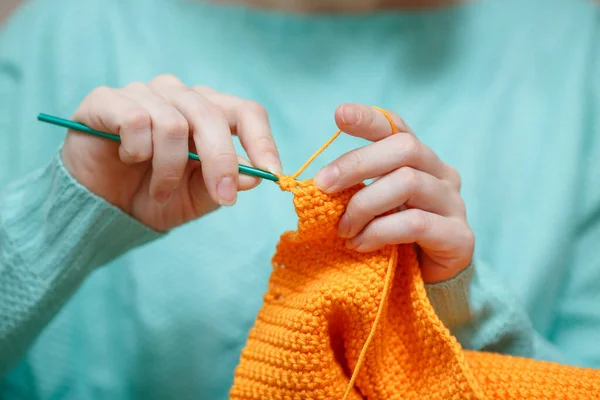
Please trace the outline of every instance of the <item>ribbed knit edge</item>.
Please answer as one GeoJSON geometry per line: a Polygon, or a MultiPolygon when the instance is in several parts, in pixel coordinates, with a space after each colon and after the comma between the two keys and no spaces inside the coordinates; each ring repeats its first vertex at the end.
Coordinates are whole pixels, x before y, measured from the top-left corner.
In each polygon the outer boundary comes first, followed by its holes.
{"type": "Polygon", "coordinates": [[[8,186],[0,195],[0,360],[0,375],[25,352],[33,340],[76,290],[83,281],[94,269],[111,261],[130,250],[162,236],[92,193],[72,178],[64,166],[59,152],[48,166],[8,186]]]}
{"type": "Polygon", "coordinates": [[[467,322],[472,318],[469,299],[470,293],[470,287],[474,274],[474,265],[472,264],[450,280],[434,284],[426,284],[425,287],[428,297],[437,315],[444,324],[450,330],[467,322]]]}

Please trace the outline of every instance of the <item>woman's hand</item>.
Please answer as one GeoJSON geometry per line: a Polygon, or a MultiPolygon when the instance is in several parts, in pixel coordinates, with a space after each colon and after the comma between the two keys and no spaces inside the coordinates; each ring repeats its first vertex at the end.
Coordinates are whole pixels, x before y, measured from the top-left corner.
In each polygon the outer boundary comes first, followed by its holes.
{"type": "Polygon", "coordinates": [[[400,133],[392,134],[390,123],[382,113],[371,107],[346,103],[338,108],[335,115],[336,122],[340,129],[348,134],[369,140],[373,143],[345,154],[321,170],[315,177],[315,184],[323,191],[333,193],[350,187],[371,178],[376,180],[352,196],[339,225],[339,235],[347,239],[347,246],[361,252],[374,251],[388,244],[417,243],[420,248],[420,262],[425,283],[433,283],[443,281],[454,277],[471,263],[474,247],[474,236],[467,222],[464,202],[460,195],[460,176],[456,170],[439,159],[434,152],[422,143],[398,115],[389,112],[400,133]],[[382,215],[395,210],[392,214],[382,215]]]}
{"type": "Polygon", "coordinates": [[[85,99],[72,118],[94,129],[120,135],[121,144],[70,130],[63,148],[62,156],[64,164],[73,177],[93,192],[145,224],[159,231],[165,231],[199,217],[223,205],[235,204],[238,190],[252,189],[259,183],[258,179],[238,174],[238,162],[279,173],[282,169],[265,110],[256,103],[217,92],[205,87],[188,88],[176,77],[163,74],[148,84],[134,83],[121,89],[97,88],[85,99]],[[236,156],[231,134],[237,134],[250,158],[250,162],[236,156]],[[203,163],[188,160],[188,151],[197,151],[203,163]]]}

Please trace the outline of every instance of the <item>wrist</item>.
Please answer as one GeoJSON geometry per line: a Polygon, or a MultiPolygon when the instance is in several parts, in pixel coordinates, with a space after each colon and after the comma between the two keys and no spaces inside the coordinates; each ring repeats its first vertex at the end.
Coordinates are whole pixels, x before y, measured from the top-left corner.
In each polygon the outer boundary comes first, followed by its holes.
{"type": "MultiPolygon", "coordinates": [[[[82,134],[69,132],[59,154],[62,165],[71,178],[90,192],[126,213],[131,215],[131,196],[126,191],[120,190],[119,186],[113,181],[100,175],[108,173],[98,169],[98,165],[107,165],[115,161],[111,160],[103,160],[97,161],[96,156],[82,140],[81,144],[79,140],[82,134]]],[[[102,139],[82,137],[80,139],[97,140],[102,140],[102,139]]]]}
{"type": "Polygon", "coordinates": [[[449,279],[444,281],[432,284],[426,284],[425,288],[429,299],[438,317],[443,322],[445,326],[452,330],[470,320],[471,316],[470,297],[470,288],[474,273],[474,265],[470,264],[456,275],[449,279]]]}

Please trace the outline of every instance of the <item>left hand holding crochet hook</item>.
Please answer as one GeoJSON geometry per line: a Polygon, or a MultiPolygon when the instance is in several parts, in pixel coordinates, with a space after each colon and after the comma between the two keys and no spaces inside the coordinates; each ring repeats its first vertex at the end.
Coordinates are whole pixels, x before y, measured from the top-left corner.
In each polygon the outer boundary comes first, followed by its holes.
{"type": "Polygon", "coordinates": [[[424,145],[397,114],[388,112],[399,132],[395,135],[386,116],[375,108],[356,104],[343,104],[336,111],[335,117],[338,127],[345,133],[374,142],[343,155],[317,173],[314,183],[323,191],[333,193],[346,189],[368,179],[375,179],[372,183],[356,193],[350,201],[339,225],[339,235],[347,239],[347,246],[361,252],[373,251],[388,244],[417,243],[420,249],[420,263],[424,280],[428,283],[442,282],[453,277],[470,265],[474,250],[474,235],[467,222],[465,205],[460,193],[461,179],[456,169],[443,162],[431,149],[424,145]]]}
{"type": "Polygon", "coordinates": [[[155,230],[166,231],[209,213],[220,205],[231,205],[235,203],[238,190],[247,190],[257,185],[259,180],[253,177],[238,174],[239,164],[251,164],[277,174],[281,169],[281,165],[266,113],[259,104],[203,87],[188,87],[176,77],[162,74],[148,83],[133,83],[121,88],[102,87],[91,92],[83,101],[73,116],[74,120],[94,130],[118,136],[119,141],[107,140],[70,128],[62,150],[62,158],[65,166],[74,178],[91,191],[155,230]],[[247,161],[236,155],[232,137],[237,134],[251,161],[247,161]],[[198,153],[202,162],[188,162],[189,151],[198,153]]]}

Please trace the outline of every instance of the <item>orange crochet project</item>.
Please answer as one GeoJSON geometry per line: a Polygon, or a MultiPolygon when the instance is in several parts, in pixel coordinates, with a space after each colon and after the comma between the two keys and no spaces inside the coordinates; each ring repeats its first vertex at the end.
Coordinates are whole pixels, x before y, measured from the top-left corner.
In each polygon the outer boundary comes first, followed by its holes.
{"type": "MultiPolygon", "coordinates": [[[[235,400],[380,399],[566,399],[591,400],[600,398],[600,370],[580,368],[493,353],[465,351],[438,318],[428,300],[420,273],[416,251],[412,245],[389,246],[372,253],[360,253],[347,249],[337,234],[337,225],[350,198],[362,185],[331,195],[321,192],[309,181],[295,180],[314,156],[292,177],[281,177],[280,185],[283,190],[292,192],[299,221],[297,231],[283,233],[272,262],[273,269],[263,306],[251,331],[236,372],[230,398],[235,400]]],[[[384,112],[396,132],[391,118],[384,112]]],[[[339,131],[318,153],[337,136],[339,131]]]]}

